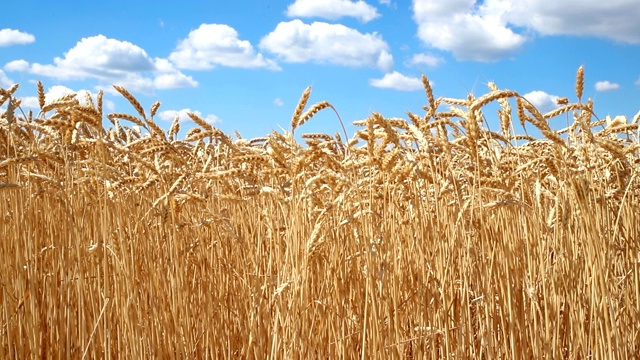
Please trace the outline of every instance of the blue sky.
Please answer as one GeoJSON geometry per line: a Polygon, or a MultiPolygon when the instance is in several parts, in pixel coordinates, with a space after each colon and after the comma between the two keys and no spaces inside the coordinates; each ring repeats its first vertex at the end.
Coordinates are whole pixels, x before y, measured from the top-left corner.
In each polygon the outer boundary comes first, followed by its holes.
{"type": "MultiPolygon", "coordinates": [[[[184,117],[183,129],[190,126],[184,112],[195,111],[230,135],[235,129],[248,138],[262,136],[273,130],[288,129],[291,115],[304,89],[312,85],[311,104],[325,99],[334,105],[347,125],[378,111],[388,117],[405,117],[408,110],[422,115],[426,99],[419,79],[422,72],[430,79],[436,96],[464,98],[469,91],[479,96],[486,92],[488,81],[523,94],[543,110],[550,110],[559,96],[575,100],[574,84],[577,67],[585,65],[585,97],[593,98],[598,117],[624,115],[631,119],[640,109],[640,17],[637,0],[594,1],[590,0],[420,0],[408,1],[386,0],[323,0],[167,1],[104,1],[10,1],[3,4],[0,25],[0,85],[5,88],[16,82],[22,84],[16,95],[23,99],[23,108],[37,107],[35,81],[43,81],[50,101],[68,92],[104,90],[107,112],[135,112],[110,86],[116,84],[126,86],[147,109],[156,100],[163,102],[155,121],[167,129],[176,114],[184,117]]],[[[324,110],[303,127],[301,131],[334,133],[342,129],[334,113],[324,110]]],[[[558,118],[552,126],[562,127],[567,121],[558,118]]],[[[485,113],[490,122],[495,124],[495,113],[485,113]]],[[[357,129],[348,125],[350,136],[357,129]]]]}

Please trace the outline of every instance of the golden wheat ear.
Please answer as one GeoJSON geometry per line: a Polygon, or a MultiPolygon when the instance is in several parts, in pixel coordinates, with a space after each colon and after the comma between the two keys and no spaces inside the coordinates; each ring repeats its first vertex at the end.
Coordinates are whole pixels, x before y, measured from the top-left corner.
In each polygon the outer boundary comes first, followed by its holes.
{"type": "Polygon", "coordinates": [[[295,130],[299,125],[300,118],[308,101],[311,92],[311,88],[309,85],[304,91],[296,107],[292,116],[291,123],[291,131],[293,134],[295,130]]]}
{"type": "Polygon", "coordinates": [[[123,97],[125,97],[138,113],[143,119],[146,119],[146,115],[144,109],[141,105],[139,101],[127,90],[123,87],[118,85],[113,85],[114,89],[118,91],[123,97]]]}
{"type": "Polygon", "coordinates": [[[38,81],[37,85],[38,99],[39,107],[41,111],[44,108],[45,104],[45,92],[44,87],[41,81],[38,81]]]}
{"type": "Polygon", "coordinates": [[[582,101],[584,86],[584,66],[580,66],[577,71],[576,76],[576,83],[575,88],[577,97],[579,102],[583,102],[582,101]]]}

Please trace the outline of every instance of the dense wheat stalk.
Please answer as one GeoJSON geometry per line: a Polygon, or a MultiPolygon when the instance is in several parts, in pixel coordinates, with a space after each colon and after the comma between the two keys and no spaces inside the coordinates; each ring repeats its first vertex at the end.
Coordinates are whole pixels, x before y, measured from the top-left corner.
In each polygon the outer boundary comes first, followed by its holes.
{"type": "Polygon", "coordinates": [[[637,215],[640,211],[638,116],[629,122],[623,117],[595,121],[592,101],[582,101],[584,69],[580,68],[576,85],[577,100],[544,115],[514,91],[500,89],[493,83],[486,95],[464,99],[435,98],[426,76],[422,78],[427,98],[424,115],[408,113],[408,119],[386,118],[378,112],[353,124],[358,128],[350,139],[318,133],[300,135],[305,144],[298,144],[292,133],[330,104],[323,100],[305,110],[312,89],[305,90],[291,120],[291,133],[272,133],[262,138],[234,140],[192,112],[193,127],[179,140],[180,125],[176,119],[166,133],[152,120],[161,103],[152,104],[148,118],[141,103],[124,88],[115,87],[133,106],[136,114],[102,114],[102,97],[82,105],[74,95],[45,102],[43,84],[37,84],[40,113],[34,120],[24,116],[13,87],[0,90],[0,230],[0,274],[0,358],[335,358],[480,359],[509,358],[632,358],[640,354],[640,227],[637,215]],[[497,101],[499,130],[486,128],[485,106],[497,101]],[[572,112],[574,121],[560,131],[551,127],[548,119],[572,112]]]}

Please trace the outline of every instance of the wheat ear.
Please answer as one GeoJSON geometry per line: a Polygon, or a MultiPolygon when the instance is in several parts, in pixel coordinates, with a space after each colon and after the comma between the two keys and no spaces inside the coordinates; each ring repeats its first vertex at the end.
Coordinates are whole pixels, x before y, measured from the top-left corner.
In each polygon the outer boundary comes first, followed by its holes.
{"type": "Polygon", "coordinates": [[[145,112],[143,108],[136,98],[127,90],[123,87],[122,86],[114,85],[113,87],[122,95],[127,99],[138,113],[143,119],[147,119],[146,118],[145,112]]]}
{"type": "Polygon", "coordinates": [[[45,94],[44,87],[41,81],[38,81],[37,85],[38,97],[38,101],[40,109],[41,110],[44,108],[45,104],[45,94]]]}
{"type": "Polygon", "coordinates": [[[156,115],[157,111],[161,105],[161,102],[159,101],[157,101],[151,106],[150,111],[150,115],[152,118],[156,115]]]}
{"type": "Polygon", "coordinates": [[[580,103],[582,100],[583,93],[584,87],[584,67],[580,66],[577,71],[576,78],[576,83],[575,88],[577,97],[580,103]]]}
{"type": "Polygon", "coordinates": [[[311,92],[311,88],[310,86],[305,89],[303,93],[293,114],[291,121],[292,133],[294,132],[297,127],[298,127],[301,115],[308,101],[311,92]]]}
{"type": "Polygon", "coordinates": [[[201,127],[206,131],[211,131],[211,132],[215,131],[214,127],[208,123],[203,119],[196,114],[192,112],[187,113],[187,114],[195,123],[201,127]]]}
{"type": "Polygon", "coordinates": [[[173,140],[179,131],[180,129],[179,117],[180,116],[176,115],[172,123],[168,133],[171,139],[173,140]]]}
{"type": "Polygon", "coordinates": [[[322,102],[317,103],[312,106],[300,116],[296,127],[302,126],[305,123],[312,118],[315,114],[321,110],[331,106],[330,102],[324,101],[320,101],[322,102]]]}
{"type": "Polygon", "coordinates": [[[421,76],[421,80],[426,93],[429,104],[429,108],[434,110],[435,112],[435,101],[431,85],[427,77],[423,74],[421,76]]]}

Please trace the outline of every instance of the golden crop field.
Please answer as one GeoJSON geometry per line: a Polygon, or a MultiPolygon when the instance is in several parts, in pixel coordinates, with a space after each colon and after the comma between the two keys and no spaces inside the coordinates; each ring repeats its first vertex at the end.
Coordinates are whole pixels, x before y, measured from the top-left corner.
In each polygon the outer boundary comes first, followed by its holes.
{"type": "Polygon", "coordinates": [[[560,99],[558,109],[543,114],[517,93],[491,84],[485,95],[463,99],[435,98],[426,77],[422,76],[426,95],[423,114],[408,113],[406,119],[385,117],[377,113],[356,123],[355,134],[300,133],[318,111],[336,111],[328,101],[309,103],[311,88],[306,89],[292,115],[290,130],[251,139],[228,135],[191,113],[197,127],[181,133],[177,119],[166,132],[153,121],[160,102],[145,107],[123,87],[114,88],[132,104],[133,113],[103,113],[102,96],[80,100],[72,94],[46,104],[43,84],[38,83],[39,114],[23,113],[13,87],[0,90],[0,104],[6,109],[0,119],[0,358],[100,358],[411,359],[576,359],[633,358],[640,354],[640,200],[638,121],[640,117],[598,118],[591,100],[583,99],[583,68],[578,69],[575,95],[560,99]],[[483,112],[489,103],[498,106],[498,127],[491,130],[483,112]],[[567,118],[567,128],[552,129],[549,118],[567,118]],[[536,138],[517,130],[523,127],[542,136],[536,138]]]}

